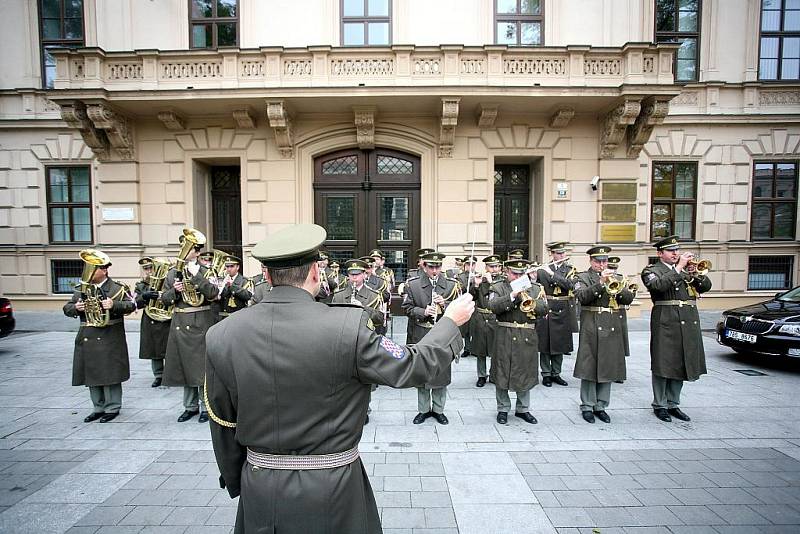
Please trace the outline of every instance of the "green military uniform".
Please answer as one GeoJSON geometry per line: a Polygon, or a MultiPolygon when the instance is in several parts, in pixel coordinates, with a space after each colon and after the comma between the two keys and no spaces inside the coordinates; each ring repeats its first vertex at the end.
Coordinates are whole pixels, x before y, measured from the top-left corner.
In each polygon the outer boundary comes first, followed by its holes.
{"type": "Polygon", "coordinates": [[[76,336],[73,356],[72,379],[72,386],[88,386],[94,412],[84,420],[88,422],[99,419],[103,422],[110,421],[118,415],[122,404],[122,383],[130,378],[129,358],[124,325],[124,316],[134,311],[135,307],[128,288],[110,278],[107,278],[97,286],[98,299],[112,298],[113,305],[109,312],[109,321],[105,327],[87,325],[86,313],[78,311],[75,305],[80,300],[86,301],[81,290],[74,291],[71,300],[63,306],[63,311],[66,316],[80,318],[81,324],[76,336]]]}
{"type": "MultiPolygon", "coordinates": [[[[352,284],[348,284],[334,294],[332,301],[333,304],[351,304],[363,307],[367,312],[370,319],[376,330],[380,333],[380,328],[384,323],[384,314],[381,307],[384,301],[381,294],[364,283],[357,289],[352,284]]],[[[349,260],[346,264],[348,272],[364,271],[365,265],[363,261],[357,260],[349,260]]]]}
{"type": "MultiPolygon", "coordinates": [[[[139,359],[149,359],[155,380],[152,385],[156,387],[162,383],[164,364],[171,323],[171,319],[161,320],[154,319],[143,311],[140,326],[139,359]]],[[[135,303],[137,309],[145,310],[150,301],[153,297],[145,299],[151,295],[157,298],[158,293],[151,290],[148,280],[140,280],[135,287],[135,303]]],[[[146,265],[139,260],[141,265],[146,265]]]]}
{"type": "Polygon", "coordinates": [[[225,259],[226,276],[223,278],[219,296],[220,308],[220,317],[225,318],[238,311],[247,307],[253,295],[252,290],[252,282],[238,271],[234,277],[227,273],[227,269],[237,265],[241,268],[241,259],[235,256],[229,255],[225,259]]]}
{"type": "MultiPolygon", "coordinates": [[[[675,267],[661,261],[647,266],[641,273],[643,283],[650,293],[653,304],[650,327],[651,334],[650,349],[654,396],[653,409],[661,420],[670,420],[663,410],[681,419],[688,420],[687,416],[678,410],[683,381],[694,381],[707,372],[699,318],[696,302],[699,295],[710,290],[713,282],[706,276],[694,276],[686,271],[678,272],[675,267]]],[[[658,251],[677,250],[679,246],[677,236],[670,236],[654,244],[658,251]]]]}
{"type": "MultiPolygon", "coordinates": [[[[633,301],[635,295],[625,287],[614,296],[609,293],[607,285],[602,281],[601,273],[592,268],[579,274],[574,285],[575,295],[581,305],[581,314],[579,344],[573,377],[581,379],[581,411],[585,420],[593,424],[595,415],[605,422],[610,422],[610,418],[604,410],[610,404],[611,383],[615,381],[625,381],[626,375],[625,348],[623,326],[625,319],[620,310],[633,301]]],[[[586,251],[595,261],[606,262],[611,249],[607,246],[597,246],[586,251]]]]}
{"type": "MultiPolygon", "coordinates": [[[[426,307],[432,304],[434,292],[443,297],[446,303],[451,301],[459,295],[457,281],[448,278],[440,273],[435,280],[431,280],[426,273],[423,277],[410,280],[407,285],[402,307],[409,319],[409,333],[405,343],[412,344],[417,343],[423,339],[434,325],[436,320],[441,319],[444,309],[438,314],[436,319],[425,314],[426,307]]],[[[451,381],[451,374],[449,366],[445,371],[436,376],[422,387],[418,387],[418,414],[414,421],[417,425],[432,415],[442,424],[447,424],[447,418],[443,416],[446,399],[446,388],[451,381]]],[[[441,265],[444,254],[433,252],[421,257],[425,263],[431,265],[441,265]]]]}
{"type": "MultiPolygon", "coordinates": [[[[470,291],[469,284],[470,273],[469,266],[477,264],[477,258],[474,256],[465,256],[462,260],[462,265],[466,269],[456,274],[453,278],[458,282],[460,293],[470,291]]],[[[479,320],[479,314],[473,314],[471,320],[461,327],[462,332],[464,339],[465,347],[463,356],[469,356],[474,353],[472,343],[475,327],[475,322],[479,320]]]]}
{"type": "MultiPolygon", "coordinates": [[[[497,419],[499,423],[506,424],[506,417],[511,406],[508,392],[513,389],[517,396],[515,414],[530,423],[536,423],[536,419],[529,413],[530,401],[530,391],[538,382],[538,342],[535,323],[547,314],[548,306],[542,287],[534,283],[525,293],[533,299],[534,309],[528,313],[521,310],[522,294],[518,294],[511,299],[512,287],[509,279],[492,283],[489,297],[489,308],[497,318],[491,375],[492,380],[495,384],[498,415],[497,419]]],[[[507,260],[504,265],[509,271],[523,276],[530,264],[527,259],[507,260]]]]}
{"type": "MultiPolygon", "coordinates": [[[[476,383],[476,387],[483,387],[488,377],[487,368],[487,358],[491,357],[493,352],[495,333],[497,327],[496,322],[496,317],[489,307],[489,296],[491,289],[491,285],[495,280],[487,272],[477,288],[473,282],[469,290],[476,304],[476,312],[470,320],[471,329],[472,352],[476,357],[477,373],[478,379],[476,383]]],[[[498,256],[493,255],[483,258],[484,265],[500,265],[500,260],[498,256]]]]}
{"type": "Polygon", "coordinates": [[[251,284],[253,288],[253,293],[249,304],[252,305],[261,302],[267,293],[271,290],[272,286],[263,273],[253,277],[251,280],[251,284]]]}
{"type": "MultiPolygon", "coordinates": [[[[630,357],[630,352],[629,333],[627,323],[627,311],[630,307],[630,304],[620,306],[619,311],[623,318],[623,331],[626,357],[630,357]]],[[[608,264],[608,269],[617,272],[621,258],[617,257],[609,257],[608,264]]],[[[628,285],[628,290],[632,292],[635,300],[637,295],[638,287],[634,284],[632,285],[628,285]]]]}
{"type": "MultiPolygon", "coordinates": [[[[537,322],[537,331],[539,342],[540,364],[544,385],[549,387],[552,381],[563,386],[568,384],[560,377],[563,363],[563,355],[574,351],[572,333],[577,331],[577,316],[572,288],[574,281],[574,269],[565,261],[557,265],[553,263],[542,266],[537,273],[537,281],[544,289],[548,301],[549,311],[547,317],[537,322]]],[[[546,245],[551,253],[565,252],[566,242],[553,242],[546,245]]]]}
{"type": "MultiPolygon", "coordinates": [[[[431,329],[425,339],[411,347],[400,346],[373,331],[363,308],[346,305],[327,305],[316,302],[306,289],[289,286],[276,286],[259,305],[248,308],[209,329],[208,339],[207,378],[208,407],[212,410],[211,439],[224,486],[232,497],[240,496],[234,533],[269,532],[314,534],[331,533],[381,533],[381,525],[374,496],[357,448],[363,430],[371,384],[384,384],[393,387],[418,387],[445,371],[461,349],[461,339],[454,321],[444,318],[431,329]]],[[[305,260],[325,238],[325,230],[315,225],[301,225],[280,230],[257,245],[252,253],[273,269],[273,261],[285,266],[310,264],[305,260]],[[278,255],[276,248],[292,246],[301,248],[278,255]]]]}

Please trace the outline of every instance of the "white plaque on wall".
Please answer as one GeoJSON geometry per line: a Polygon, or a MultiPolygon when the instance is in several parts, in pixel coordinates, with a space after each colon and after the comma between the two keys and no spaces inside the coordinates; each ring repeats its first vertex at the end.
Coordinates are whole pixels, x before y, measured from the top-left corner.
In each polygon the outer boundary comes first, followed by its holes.
{"type": "Polygon", "coordinates": [[[134,207],[124,207],[102,208],[102,209],[102,217],[104,221],[133,221],[135,218],[134,207]]]}

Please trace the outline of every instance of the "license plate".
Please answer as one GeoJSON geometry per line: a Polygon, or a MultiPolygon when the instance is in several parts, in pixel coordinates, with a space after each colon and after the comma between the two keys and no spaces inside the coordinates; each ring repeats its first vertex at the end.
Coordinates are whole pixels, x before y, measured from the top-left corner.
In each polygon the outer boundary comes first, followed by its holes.
{"type": "Polygon", "coordinates": [[[788,350],[788,354],[789,356],[793,356],[800,357],[800,348],[789,348],[788,350]]]}
{"type": "Polygon", "coordinates": [[[740,341],[751,343],[755,343],[757,336],[753,334],[749,334],[728,329],[727,329],[725,333],[726,337],[732,339],[740,341]]]}

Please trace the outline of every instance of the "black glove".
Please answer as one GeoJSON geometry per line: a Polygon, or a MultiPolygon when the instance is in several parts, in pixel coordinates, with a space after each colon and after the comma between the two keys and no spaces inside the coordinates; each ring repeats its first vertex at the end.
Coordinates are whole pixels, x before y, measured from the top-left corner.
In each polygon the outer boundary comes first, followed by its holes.
{"type": "Polygon", "coordinates": [[[147,301],[159,298],[159,293],[153,290],[149,290],[142,293],[142,299],[146,301],[147,301]]]}

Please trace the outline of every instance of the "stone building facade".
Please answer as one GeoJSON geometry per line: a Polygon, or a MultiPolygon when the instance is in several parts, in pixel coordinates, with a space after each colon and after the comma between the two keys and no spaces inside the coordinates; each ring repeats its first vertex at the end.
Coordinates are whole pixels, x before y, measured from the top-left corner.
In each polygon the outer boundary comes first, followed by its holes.
{"type": "Polygon", "coordinates": [[[650,243],[659,236],[679,232],[686,248],[713,262],[715,289],[702,300],[705,307],[721,308],[759,299],[797,284],[800,258],[797,197],[800,154],[800,86],[795,59],[795,11],[783,0],[307,0],[300,2],[241,0],[14,0],[6,3],[0,26],[8,44],[0,58],[0,291],[22,307],[58,306],[76,275],[78,250],[92,245],[114,258],[113,276],[133,281],[139,256],[174,256],[182,226],[203,230],[214,247],[244,254],[247,275],[258,271],[248,253],[259,239],[286,224],[315,221],[329,228],[328,250],[341,259],[380,247],[400,274],[414,263],[413,250],[430,245],[452,256],[497,251],[523,247],[532,259],[544,260],[546,241],[569,240],[575,266],[587,264],[583,252],[595,243],[609,243],[622,258],[621,271],[634,275],[655,256],[650,243]]]}

